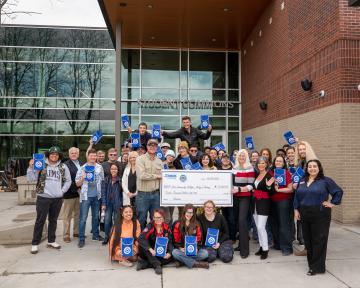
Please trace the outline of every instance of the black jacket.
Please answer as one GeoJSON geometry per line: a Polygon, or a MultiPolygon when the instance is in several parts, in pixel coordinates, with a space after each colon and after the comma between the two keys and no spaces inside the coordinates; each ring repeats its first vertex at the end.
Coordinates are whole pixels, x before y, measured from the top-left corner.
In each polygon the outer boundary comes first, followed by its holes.
{"type": "MultiPolygon", "coordinates": [[[[175,160],[173,162],[174,167],[178,170],[184,170],[182,164],[181,165],[181,160],[182,158],[180,154],[179,154],[175,160]]],[[[197,162],[198,162],[197,158],[189,154],[190,160],[192,163],[193,164],[197,162]]]]}
{"type": "MultiPolygon", "coordinates": [[[[79,197],[78,189],[80,189],[76,186],[75,179],[76,175],[78,171],[78,169],[76,165],[74,164],[72,160],[68,159],[68,160],[63,163],[68,167],[68,168],[70,172],[71,178],[72,183],[69,189],[63,196],[64,199],[68,199],[77,198],[79,197]]],[[[82,166],[84,164],[79,161],[80,166],[82,166]]]]}
{"type": "Polygon", "coordinates": [[[219,234],[218,241],[220,244],[230,239],[229,236],[229,232],[228,225],[226,221],[224,216],[222,214],[216,213],[215,217],[213,221],[208,221],[203,213],[197,217],[198,220],[200,224],[202,232],[202,236],[203,234],[204,236],[202,239],[202,245],[205,245],[206,237],[208,228],[212,228],[217,229],[219,230],[219,234]]]}
{"type": "MultiPolygon", "coordinates": [[[[146,131],[145,134],[141,135],[140,136],[140,146],[142,146],[146,149],[147,147],[146,146],[148,141],[153,138],[151,133],[150,133],[146,131]]],[[[131,134],[130,136],[125,142],[125,144],[131,143],[131,134]]],[[[139,131],[137,128],[136,130],[132,132],[135,133],[139,133],[139,131]]]]}
{"type": "Polygon", "coordinates": [[[179,138],[182,140],[180,141],[186,141],[189,145],[190,146],[194,144],[200,147],[199,139],[207,140],[211,136],[211,132],[207,130],[205,134],[202,130],[190,126],[190,133],[183,127],[173,132],[169,132],[163,131],[163,136],[170,139],[179,138]]]}
{"type": "Polygon", "coordinates": [[[163,230],[161,235],[157,235],[155,226],[154,226],[153,222],[150,222],[145,228],[142,232],[139,237],[139,246],[145,251],[149,249],[150,248],[155,248],[156,237],[158,236],[160,237],[164,237],[168,238],[167,253],[171,253],[173,249],[173,239],[171,231],[169,227],[166,223],[163,223],[163,230]]]}

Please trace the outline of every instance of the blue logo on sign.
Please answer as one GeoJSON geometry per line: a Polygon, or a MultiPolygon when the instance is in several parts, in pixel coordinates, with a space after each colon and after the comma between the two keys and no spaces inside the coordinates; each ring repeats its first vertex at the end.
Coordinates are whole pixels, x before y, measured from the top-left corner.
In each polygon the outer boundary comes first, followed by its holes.
{"type": "Polygon", "coordinates": [[[185,182],[187,179],[186,175],[181,175],[180,177],[180,181],[183,182],[185,182]]]}

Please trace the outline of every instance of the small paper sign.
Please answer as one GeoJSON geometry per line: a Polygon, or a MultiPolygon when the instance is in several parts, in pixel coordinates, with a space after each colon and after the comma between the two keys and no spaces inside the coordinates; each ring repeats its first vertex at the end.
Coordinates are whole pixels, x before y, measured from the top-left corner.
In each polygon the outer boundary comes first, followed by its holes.
{"type": "Polygon", "coordinates": [[[180,161],[182,166],[184,170],[192,170],[192,163],[190,159],[190,157],[185,157],[184,159],[183,157],[180,161]]]}
{"type": "Polygon", "coordinates": [[[197,163],[192,164],[192,170],[202,170],[202,167],[199,162],[195,162],[197,163]]]}
{"type": "Polygon", "coordinates": [[[92,141],[94,145],[98,143],[103,136],[102,132],[99,130],[95,132],[92,137],[92,141]]]}
{"type": "Polygon", "coordinates": [[[133,246],[134,238],[130,237],[128,238],[121,238],[121,246],[122,256],[125,257],[132,257],[133,255],[133,246]]]}
{"type": "Polygon", "coordinates": [[[289,171],[292,175],[296,172],[296,168],[295,167],[291,167],[290,166],[289,171]]]}
{"type": "Polygon", "coordinates": [[[84,169],[85,171],[85,180],[88,182],[93,182],[95,179],[95,166],[92,166],[86,165],[84,169]]]}
{"type": "Polygon", "coordinates": [[[206,239],[205,244],[206,247],[211,247],[217,244],[218,241],[219,231],[218,229],[210,228],[208,228],[207,231],[206,239]]]}
{"type": "Polygon", "coordinates": [[[44,154],[33,154],[34,164],[34,169],[35,171],[39,171],[44,169],[44,154]]]}
{"type": "Polygon", "coordinates": [[[161,125],[159,124],[153,124],[152,129],[152,137],[154,138],[161,139],[161,133],[160,135],[161,131],[160,133],[161,129],[161,125]]]}
{"type": "Polygon", "coordinates": [[[185,255],[188,256],[196,256],[197,254],[197,241],[196,236],[185,236],[185,255]]]}
{"type": "Polygon", "coordinates": [[[165,156],[163,152],[160,147],[159,145],[157,148],[156,155],[159,159],[163,161],[164,159],[165,161],[165,156]]]}
{"type": "Polygon", "coordinates": [[[274,171],[274,176],[275,180],[278,184],[280,186],[285,186],[286,184],[286,173],[285,169],[281,169],[277,168],[274,171]]]}
{"type": "Polygon", "coordinates": [[[283,136],[284,136],[285,139],[289,145],[292,145],[296,143],[296,140],[292,132],[293,131],[288,131],[286,132],[285,132],[283,136]]]}
{"type": "Polygon", "coordinates": [[[201,125],[201,129],[208,129],[209,125],[209,116],[207,115],[201,115],[200,117],[201,125]]]}
{"type": "Polygon", "coordinates": [[[168,242],[168,238],[166,237],[157,237],[155,243],[155,248],[156,256],[159,257],[164,258],[166,254],[168,242]]]}
{"type": "Polygon", "coordinates": [[[215,144],[212,148],[213,148],[217,151],[219,152],[221,150],[225,150],[225,147],[223,143],[217,143],[219,144],[215,144]]]}
{"type": "Polygon", "coordinates": [[[246,136],[245,138],[246,148],[250,150],[254,150],[255,148],[253,138],[253,136],[246,136]]]}
{"type": "Polygon", "coordinates": [[[302,168],[300,167],[298,167],[292,177],[292,182],[295,183],[299,183],[301,179],[304,175],[304,172],[302,168]]]}
{"type": "Polygon", "coordinates": [[[132,149],[135,149],[140,147],[140,134],[138,133],[132,133],[131,135],[131,139],[132,149]]]}
{"type": "Polygon", "coordinates": [[[130,123],[129,116],[127,115],[122,115],[121,117],[123,128],[127,129],[130,125],[130,123]]]}

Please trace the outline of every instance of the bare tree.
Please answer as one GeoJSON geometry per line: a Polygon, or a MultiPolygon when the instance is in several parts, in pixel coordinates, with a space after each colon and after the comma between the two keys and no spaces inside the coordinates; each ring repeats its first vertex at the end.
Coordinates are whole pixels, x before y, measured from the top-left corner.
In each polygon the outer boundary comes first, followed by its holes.
{"type": "Polygon", "coordinates": [[[0,0],[0,24],[2,24],[6,19],[13,20],[15,19],[17,15],[22,14],[30,15],[37,14],[41,14],[41,13],[33,11],[25,11],[17,10],[16,8],[19,3],[20,0],[0,0]]]}

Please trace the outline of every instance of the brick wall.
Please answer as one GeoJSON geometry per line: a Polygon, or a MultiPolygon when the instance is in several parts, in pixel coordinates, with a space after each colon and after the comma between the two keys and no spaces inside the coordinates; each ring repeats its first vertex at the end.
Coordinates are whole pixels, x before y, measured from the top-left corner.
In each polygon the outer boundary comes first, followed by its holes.
{"type": "Polygon", "coordinates": [[[298,138],[308,141],[312,146],[317,156],[324,166],[325,174],[333,179],[343,188],[345,192],[341,206],[335,208],[333,212],[333,219],[337,220],[344,223],[351,223],[360,222],[360,197],[358,181],[358,171],[360,171],[360,151],[358,147],[360,142],[360,104],[340,103],[285,119],[267,124],[259,127],[243,131],[243,135],[254,135],[255,149],[259,150],[265,147],[269,147],[273,153],[284,144],[283,133],[290,128],[298,138]]]}
{"type": "Polygon", "coordinates": [[[360,92],[356,89],[360,81],[360,7],[348,7],[348,0],[291,0],[286,1],[274,0],[266,9],[251,33],[243,45],[242,52],[242,122],[243,130],[252,128],[338,103],[360,103],[360,92]],[[307,78],[313,81],[312,91],[304,92],[300,85],[300,80],[307,78]],[[268,111],[260,111],[259,102],[264,100],[268,102],[268,111]],[[326,95],[323,99],[319,97],[319,90],[325,90],[326,95]]]}

